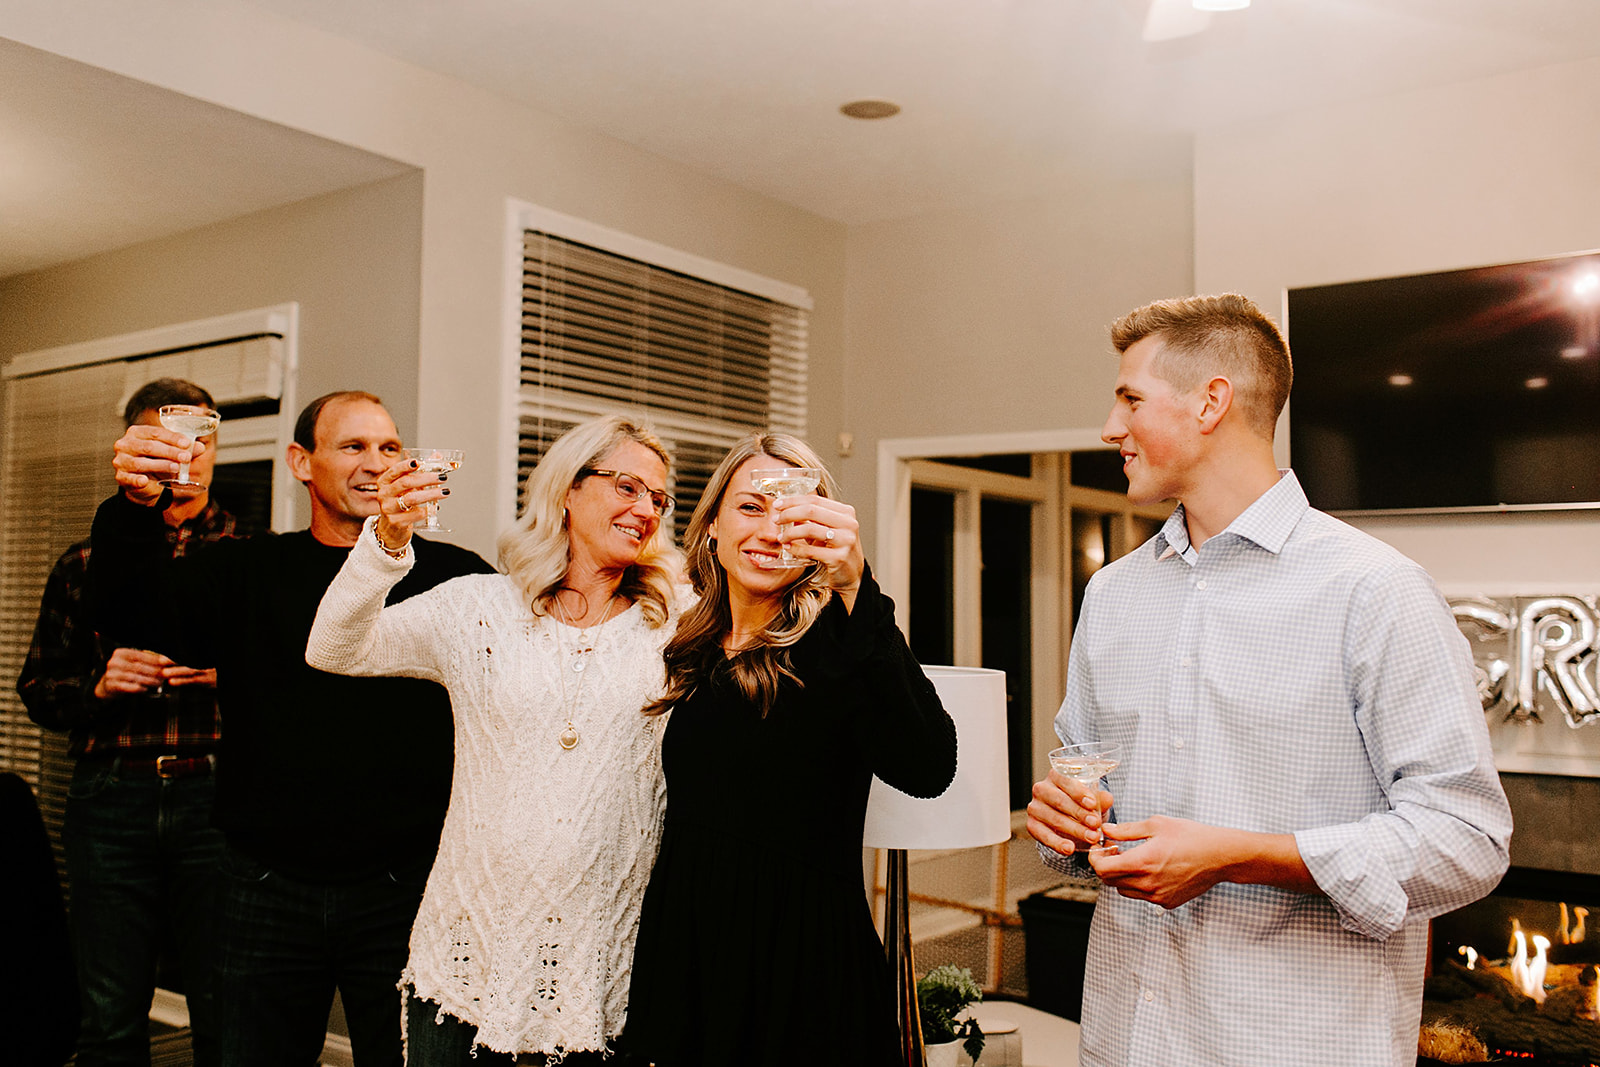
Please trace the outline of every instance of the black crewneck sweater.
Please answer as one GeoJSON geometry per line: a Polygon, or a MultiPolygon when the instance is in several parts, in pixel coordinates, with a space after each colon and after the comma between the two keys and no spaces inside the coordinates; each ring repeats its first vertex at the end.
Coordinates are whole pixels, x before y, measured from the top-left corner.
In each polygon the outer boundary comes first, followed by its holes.
{"type": "MultiPolygon", "coordinates": [[[[219,541],[176,560],[166,555],[161,504],[146,508],[117,495],[102,503],[94,521],[89,583],[97,627],[110,643],[136,619],[147,648],[154,628],[156,648],[184,665],[217,668],[222,737],[213,820],[234,847],[273,869],[306,881],[340,882],[432,862],[448,801],[453,755],[453,726],[448,695],[437,683],[401,678],[352,678],[318,671],[305,664],[305,645],[320,600],[350,549],[322,544],[308,531],[219,541]]],[[[460,575],[494,571],[480,556],[456,546],[414,538],[416,565],[388,596],[392,604],[460,575]]]]}

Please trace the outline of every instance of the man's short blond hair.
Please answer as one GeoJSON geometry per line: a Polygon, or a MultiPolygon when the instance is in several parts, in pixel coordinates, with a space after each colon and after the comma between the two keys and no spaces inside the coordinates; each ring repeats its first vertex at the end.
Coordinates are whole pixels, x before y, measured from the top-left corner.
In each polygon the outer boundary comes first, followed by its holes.
{"type": "Polygon", "coordinates": [[[1236,293],[1155,301],[1129,313],[1111,325],[1111,341],[1119,354],[1146,337],[1157,336],[1164,344],[1151,369],[1182,393],[1189,393],[1217,375],[1228,378],[1234,387],[1234,404],[1255,431],[1271,441],[1292,385],[1293,371],[1288,345],[1276,324],[1252,301],[1236,293]]]}

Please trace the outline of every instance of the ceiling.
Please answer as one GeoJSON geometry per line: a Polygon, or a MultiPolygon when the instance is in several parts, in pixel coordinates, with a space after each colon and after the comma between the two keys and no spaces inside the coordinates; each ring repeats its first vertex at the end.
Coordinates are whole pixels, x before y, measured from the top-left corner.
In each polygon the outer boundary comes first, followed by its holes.
{"type": "Polygon", "coordinates": [[[1071,195],[1075,178],[1188,174],[1191,133],[1205,126],[1600,55],[1600,3],[1595,0],[1259,0],[1247,11],[1213,15],[1208,29],[1196,36],[1151,45],[1141,39],[1148,0],[371,0],[248,0],[253,4],[539,108],[826,217],[855,224],[1052,189],[1071,195]],[[904,111],[890,119],[862,123],[839,115],[839,104],[869,96],[897,102],[904,111]]]}
{"type": "Polygon", "coordinates": [[[0,38],[0,279],[407,172],[411,167],[0,38]]]}
{"type": "MultiPolygon", "coordinates": [[[[252,5],[517,100],[831,219],[856,225],[1026,195],[1073,195],[1112,178],[1184,180],[1190,171],[1193,133],[1202,128],[1600,55],[1600,3],[1595,0],[1257,0],[1248,11],[1215,15],[1197,36],[1156,43],[1141,41],[1145,0],[432,0],[248,0],[252,5]],[[904,109],[894,118],[865,122],[840,116],[838,105],[860,98],[891,99],[904,109]]],[[[402,165],[0,39],[0,137],[11,156],[0,169],[0,277],[399,173],[402,165]]]]}

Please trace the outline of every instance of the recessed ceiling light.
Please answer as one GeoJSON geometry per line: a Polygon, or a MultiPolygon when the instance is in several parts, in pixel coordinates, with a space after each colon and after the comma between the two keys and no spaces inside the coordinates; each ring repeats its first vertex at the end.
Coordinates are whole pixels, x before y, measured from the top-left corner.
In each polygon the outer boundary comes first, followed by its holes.
{"type": "Polygon", "coordinates": [[[1391,386],[1400,387],[1404,387],[1413,384],[1413,378],[1409,374],[1397,373],[1388,377],[1387,381],[1391,386]]]}
{"type": "Polygon", "coordinates": [[[1251,0],[1191,0],[1192,7],[1201,11],[1213,12],[1241,10],[1250,6],[1251,0]]]}
{"type": "Polygon", "coordinates": [[[1545,377],[1533,377],[1526,380],[1524,384],[1527,389],[1534,390],[1543,389],[1549,385],[1549,379],[1545,377]]]}
{"type": "Polygon", "coordinates": [[[840,106],[840,112],[851,118],[867,120],[888,118],[899,113],[901,109],[899,105],[886,101],[869,99],[850,102],[840,106]]]}
{"type": "Polygon", "coordinates": [[[1570,359],[1578,359],[1583,357],[1588,354],[1588,348],[1580,345],[1574,345],[1562,349],[1560,354],[1563,358],[1570,359]]]}

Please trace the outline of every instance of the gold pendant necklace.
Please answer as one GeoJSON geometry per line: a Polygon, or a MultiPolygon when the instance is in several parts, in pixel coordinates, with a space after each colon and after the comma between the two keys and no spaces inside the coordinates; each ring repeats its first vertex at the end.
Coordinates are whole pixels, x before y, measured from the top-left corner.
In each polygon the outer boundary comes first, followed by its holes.
{"type": "MultiPolygon", "coordinates": [[[[609,619],[616,602],[616,593],[608,599],[606,610],[599,621],[591,630],[579,631],[571,670],[579,675],[577,685],[570,702],[567,697],[566,672],[566,652],[561,631],[570,626],[570,615],[566,616],[568,623],[555,622],[562,629],[557,631],[557,640],[561,661],[558,668],[563,700],[567,710],[565,727],[558,736],[558,743],[563,750],[570,751],[578,745],[580,736],[573,719],[577,711],[587,673],[589,656],[595,651],[600,629],[609,619]]],[[[554,606],[561,608],[558,600],[554,606]]]]}

